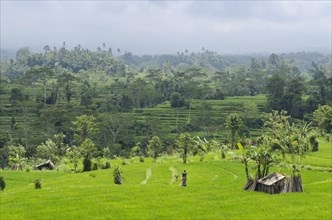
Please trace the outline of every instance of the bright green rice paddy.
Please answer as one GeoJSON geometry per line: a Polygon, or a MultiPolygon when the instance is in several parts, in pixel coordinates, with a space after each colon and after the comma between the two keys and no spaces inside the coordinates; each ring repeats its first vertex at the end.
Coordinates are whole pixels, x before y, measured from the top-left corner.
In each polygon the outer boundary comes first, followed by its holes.
{"type": "MultiPolygon", "coordinates": [[[[1,175],[6,178],[6,189],[0,193],[1,199],[1,220],[14,219],[332,219],[332,184],[331,143],[320,144],[320,151],[310,154],[305,160],[306,165],[324,167],[331,171],[302,170],[302,177],[305,193],[268,194],[241,190],[245,183],[244,168],[242,164],[227,160],[221,161],[216,154],[209,154],[202,163],[198,158],[191,158],[188,164],[184,165],[178,157],[167,157],[160,159],[156,162],[147,158],[144,163],[140,163],[136,160],[132,160],[130,164],[123,166],[125,180],[123,185],[114,185],[112,174],[113,169],[95,171],[84,173],[63,173],[55,171],[1,171],[1,175]],[[187,187],[180,187],[180,180],[176,181],[174,176],[177,172],[180,176],[185,168],[188,174],[187,187]],[[35,191],[33,181],[38,178],[42,180],[42,189],[35,191]]],[[[279,172],[286,172],[285,168],[281,170],[274,168],[279,172]]]]}

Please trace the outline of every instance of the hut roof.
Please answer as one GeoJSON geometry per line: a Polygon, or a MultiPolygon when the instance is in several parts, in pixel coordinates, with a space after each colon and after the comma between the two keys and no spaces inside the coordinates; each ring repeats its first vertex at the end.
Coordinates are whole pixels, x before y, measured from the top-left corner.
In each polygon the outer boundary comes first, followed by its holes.
{"type": "Polygon", "coordinates": [[[47,161],[36,166],[37,170],[39,168],[45,167],[49,167],[54,168],[54,166],[55,166],[53,162],[49,160],[47,160],[47,161]]]}
{"type": "Polygon", "coordinates": [[[262,184],[267,185],[269,186],[274,184],[280,180],[284,179],[285,177],[284,175],[277,173],[274,172],[274,173],[269,174],[269,175],[262,178],[257,181],[262,184]]]}

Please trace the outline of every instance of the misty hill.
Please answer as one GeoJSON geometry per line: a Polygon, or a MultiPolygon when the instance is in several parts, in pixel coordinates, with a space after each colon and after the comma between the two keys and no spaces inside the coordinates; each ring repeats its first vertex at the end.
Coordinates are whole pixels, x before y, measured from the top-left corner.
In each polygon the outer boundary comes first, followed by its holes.
{"type": "Polygon", "coordinates": [[[1,59],[6,58],[4,59],[9,58],[14,58],[15,56],[13,53],[7,50],[5,50],[1,48],[0,49],[0,55],[1,59]]]}

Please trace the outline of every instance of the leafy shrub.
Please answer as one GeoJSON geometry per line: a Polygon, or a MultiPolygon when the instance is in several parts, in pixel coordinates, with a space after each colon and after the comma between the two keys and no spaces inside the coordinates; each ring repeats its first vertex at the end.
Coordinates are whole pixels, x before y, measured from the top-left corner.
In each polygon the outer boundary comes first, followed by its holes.
{"type": "Polygon", "coordinates": [[[25,168],[26,172],[30,172],[31,170],[31,168],[28,164],[25,168]]]}
{"type": "Polygon", "coordinates": [[[3,176],[0,176],[0,190],[3,191],[5,189],[6,185],[5,180],[3,176]]]}
{"type": "Polygon", "coordinates": [[[123,180],[122,174],[123,172],[120,166],[116,166],[113,172],[114,182],[116,184],[120,184],[118,185],[122,184],[122,178],[123,180]]]}
{"type": "Polygon", "coordinates": [[[98,170],[98,164],[97,163],[93,163],[92,170],[98,170]]]}
{"type": "Polygon", "coordinates": [[[128,165],[128,161],[124,159],[123,158],[122,165],[128,165]]]}
{"type": "Polygon", "coordinates": [[[71,170],[68,165],[64,164],[62,164],[56,167],[57,172],[64,172],[68,173],[72,171],[71,170]]]}
{"type": "Polygon", "coordinates": [[[144,163],[144,158],[145,157],[141,156],[140,155],[139,160],[141,163],[144,163]]]}
{"type": "Polygon", "coordinates": [[[107,161],[102,165],[102,169],[107,169],[111,168],[111,165],[109,161],[107,161]]]}
{"type": "Polygon", "coordinates": [[[171,107],[182,107],[187,105],[187,103],[183,96],[179,93],[177,92],[173,92],[171,95],[170,99],[170,103],[171,107]]]}
{"type": "Polygon", "coordinates": [[[85,157],[83,161],[83,172],[91,171],[91,159],[89,157],[85,157]]]}
{"type": "Polygon", "coordinates": [[[38,179],[37,178],[34,182],[35,186],[35,189],[41,189],[41,181],[38,179]]]}

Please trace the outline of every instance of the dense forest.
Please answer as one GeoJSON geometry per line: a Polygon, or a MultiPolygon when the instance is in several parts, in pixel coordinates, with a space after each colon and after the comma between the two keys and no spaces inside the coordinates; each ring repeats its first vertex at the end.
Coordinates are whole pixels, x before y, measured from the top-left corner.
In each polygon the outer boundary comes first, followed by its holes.
{"type": "Polygon", "coordinates": [[[331,55],[301,52],[284,54],[255,55],[222,55],[204,48],[199,52],[186,51],[171,55],[148,55],[138,56],[120,49],[113,50],[104,44],[93,51],[83,48],[79,45],[67,50],[65,41],[60,49],[45,46],[42,52],[31,52],[28,47],[19,49],[14,59],[2,57],[1,62],[0,112],[1,128],[0,145],[1,167],[5,167],[21,160],[40,160],[52,158],[57,163],[64,155],[74,158],[78,145],[84,150],[84,157],[92,153],[94,157],[110,157],[119,156],[128,157],[132,154],[145,155],[149,153],[149,146],[161,145],[160,153],[172,153],[181,134],[187,132],[208,139],[216,138],[227,144],[233,144],[234,135],[229,125],[230,116],[242,123],[236,134],[241,140],[253,136],[258,136],[257,132],[263,125],[261,113],[285,110],[294,122],[312,122],[328,135],[332,129],[331,123],[332,83],[331,55]],[[325,115],[329,115],[325,121],[325,115]]]}

